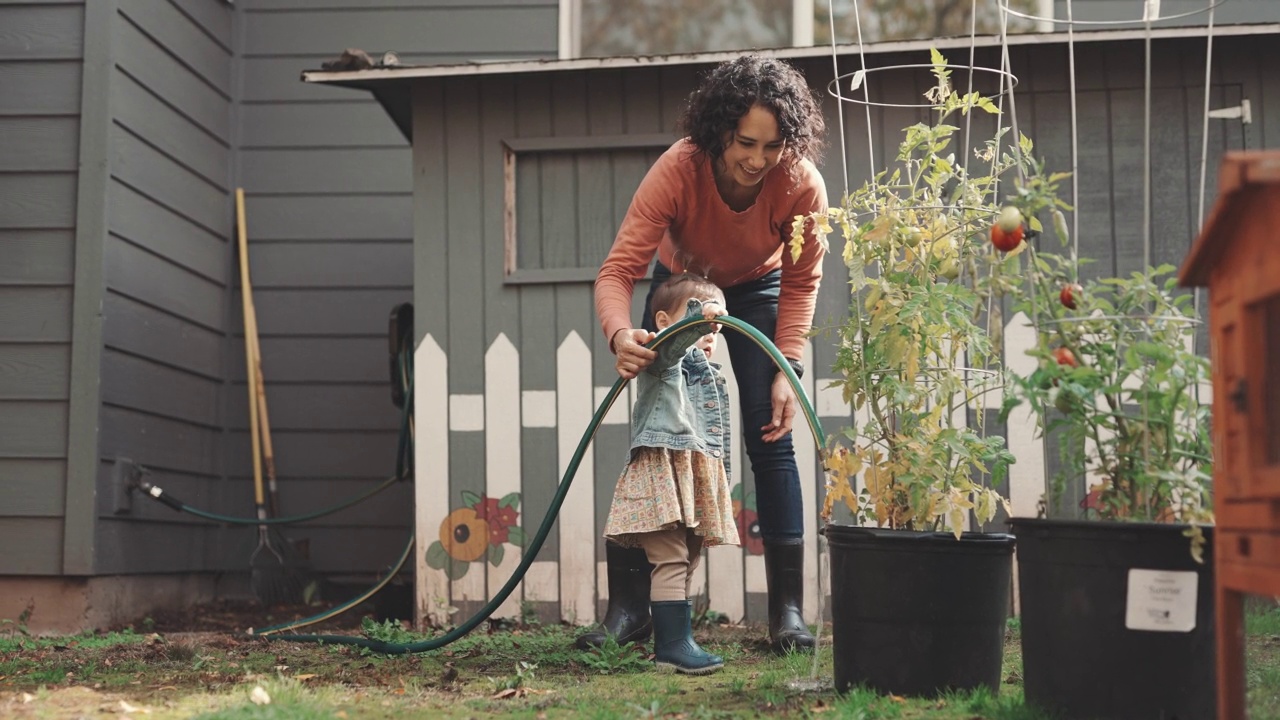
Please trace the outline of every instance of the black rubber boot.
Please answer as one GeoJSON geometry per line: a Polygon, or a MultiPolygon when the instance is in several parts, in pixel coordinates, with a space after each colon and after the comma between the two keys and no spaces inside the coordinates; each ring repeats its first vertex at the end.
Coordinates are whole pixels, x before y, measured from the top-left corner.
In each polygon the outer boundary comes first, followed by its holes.
{"type": "Polygon", "coordinates": [[[655,663],[659,671],[673,671],[684,674],[701,675],[713,673],[723,667],[723,659],[702,649],[693,638],[691,628],[691,604],[686,601],[664,601],[651,603],[653,623],[655,663]]]}
{"type": "Polygon", "coordinates": [[[782,654],[794,650],[813,650],[814,639],[803,619],[802,611],[804,590],[803,577],[804,545],[802,537],[796,539],[764,541],[764,554],[768,592],[768,609],[770,644],[773,653],[782,654]]]}
{"type": "Polygon", "coordinates": [[[604,620],[579,636],[574,643],[577,648],[585,650],[602,645],[607,634],[613,635],[619,644],[631,642],[641,642],[648,638],[652,630],[652,623],[649,611],[652,566],[642,548],[628,548],[606,541],[606,558],[609,594],[608,605],[604,620]]]}

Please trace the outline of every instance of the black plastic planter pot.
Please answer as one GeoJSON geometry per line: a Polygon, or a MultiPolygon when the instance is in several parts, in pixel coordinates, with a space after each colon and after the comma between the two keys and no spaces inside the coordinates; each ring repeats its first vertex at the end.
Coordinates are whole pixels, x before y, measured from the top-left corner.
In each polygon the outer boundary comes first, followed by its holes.
{"type": "Polygon", "coordinates": [[[824,531],[830,544],[834,671],[835,688],[841,693],[861,684],[883,693],[930,697],[948,689],[999,688],[1005,630],[1008,616],[1014,538],[1007,534],[965,533],[958,541],[953,535],[830,525],[824,531]]]}
{"type": "Polygon", "coordinates": [[[1203,528],[1207,541],[1203,566],[1192,559],[1184,525],[1015,519],[1009,521],[1017,538],[1025,698],[1028,703],[1069,718],[1096,720],[1188,720],[1214,717],[1216,709],[1212,527],[1203,528]]]}

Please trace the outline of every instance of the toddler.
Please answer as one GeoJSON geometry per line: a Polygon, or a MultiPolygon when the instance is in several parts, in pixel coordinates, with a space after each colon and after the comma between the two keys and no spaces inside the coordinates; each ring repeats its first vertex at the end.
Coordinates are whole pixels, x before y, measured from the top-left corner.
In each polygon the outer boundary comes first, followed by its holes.
{"type": "MultiPolygon", "coordinates": [[[[604,532],[606,538],[624,546],[641,547],[653,566],[650,594],[656,664],[659,670],[699,675],[715,672],[723,666],[722,659],[703,650],[693,639],[688,588],[704,546],[739,544],[728,484],[730,425],[725,379],[709,359],[716,346],[718,326],[701,324],[680,331],[657,347],[658,359],[637,377],[638,392],[633,412],[630,458],[618,481],[604,532]]],[[[703,276],[685,273],[674,275],[655,291],[652,300],[655,323],[661,332],[684,317],[699,316],[709,319],[725,315],[723,292],[703,276]]]]}

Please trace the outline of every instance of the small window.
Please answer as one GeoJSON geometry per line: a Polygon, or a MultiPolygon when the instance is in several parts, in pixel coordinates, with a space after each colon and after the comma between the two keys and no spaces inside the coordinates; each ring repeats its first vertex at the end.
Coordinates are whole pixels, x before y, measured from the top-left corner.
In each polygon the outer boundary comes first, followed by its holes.
{"type": "Polygon", "coordinates": [[[505,142],[505,223],[506,281],[510,283],[570,282],[592,282],[612,244],[632,197],[649,168],[675,139],[667,135],[603,136],[567,138],[519,138],[505,142]]]}

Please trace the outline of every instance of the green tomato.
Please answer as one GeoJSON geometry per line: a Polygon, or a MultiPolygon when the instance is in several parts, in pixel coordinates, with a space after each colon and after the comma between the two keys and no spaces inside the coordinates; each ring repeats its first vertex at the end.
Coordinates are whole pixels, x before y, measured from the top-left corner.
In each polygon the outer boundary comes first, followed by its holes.
{"type": "Polygon", "coordinates": [[[1070,414],[1076,407],[1078,403],[1076,396],[1072,393],[1059,389],[1054,400],[1054,407],[1064,414],[1070,414]]]}

